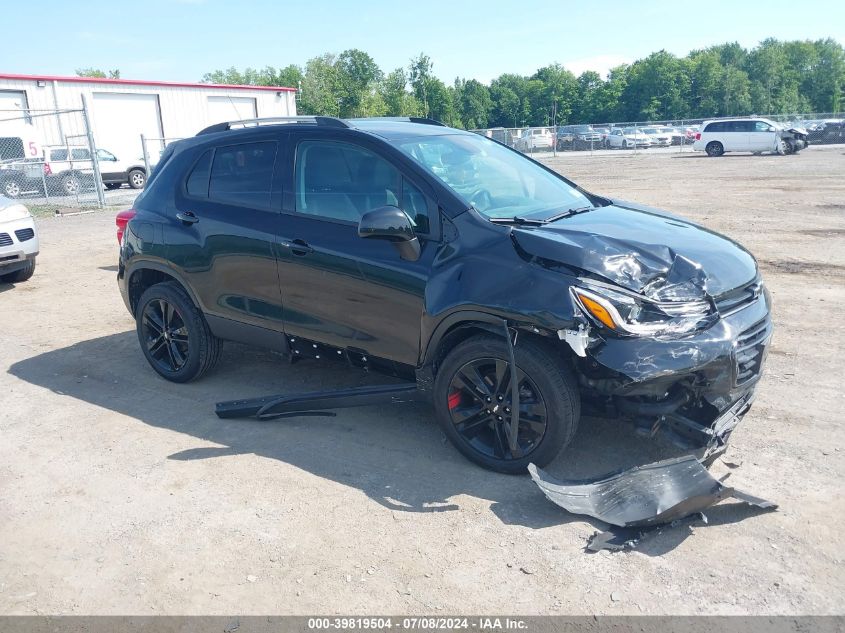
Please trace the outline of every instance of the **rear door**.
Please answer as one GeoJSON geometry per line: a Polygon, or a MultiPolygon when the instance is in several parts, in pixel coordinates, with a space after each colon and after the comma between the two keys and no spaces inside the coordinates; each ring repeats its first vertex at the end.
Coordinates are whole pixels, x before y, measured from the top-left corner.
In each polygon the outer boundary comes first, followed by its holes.
{"type": "Polygon", "coordinates": [[[213,329],[221,332],[241,323],[283,332],[282,309],[276,267],[276,235],[280,214],[281,192],[276,165],[279,148],[285,142],[283,135],[258,137],[238,143],[221,141],[219,145],[198,151],[175,195],[175,207],[170,214],[166,240],[169,259],[178,267],[193,290],[213,329]]]}
{"type": "Polygon", "coordinates": [[[299,337],[359,354],[413,366],[417,363],[425,289],[437,243],[436,207],[422,184],[416,183],[379,151],[377,144],[302,131],[291,148],[289,172],[292,183],[286,195],[280,229],[279,279],[282,291],[286,332],[293,340],[294,354],[302,343],[299,337]],[[421,257],[415,262],[403,261],[394,245],[384,240],[360,238],[357,233],[359,220],[365,212],[386,205],[400,206],[414,221],[422,246],[421,257]]]}

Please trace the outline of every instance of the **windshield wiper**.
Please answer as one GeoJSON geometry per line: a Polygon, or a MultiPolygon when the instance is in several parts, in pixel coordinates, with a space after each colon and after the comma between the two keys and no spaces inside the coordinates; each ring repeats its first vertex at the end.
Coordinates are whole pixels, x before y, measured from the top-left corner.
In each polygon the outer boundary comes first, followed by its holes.
{"type": "Polygon", "coordinates": [[[488,218],[490,222],[502,224],[510,224],[534,226],[541,226],[545,224],[545,220],[527,218],[520,216],[515,216],[511,217],[496,217],[488,218]]]}
{"type": "Polygon", "coordinates": [[[543,222],[548,223],[568,217],[581,213],[587,212],[595,209],[597,207],[591,206],[584,206],[582,207],[570,209],[545,219],[543,222]]]}

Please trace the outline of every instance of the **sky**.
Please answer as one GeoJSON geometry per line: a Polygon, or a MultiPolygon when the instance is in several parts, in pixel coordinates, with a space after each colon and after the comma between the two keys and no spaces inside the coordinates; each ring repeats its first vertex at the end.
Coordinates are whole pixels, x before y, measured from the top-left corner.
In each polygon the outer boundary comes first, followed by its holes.
{"type": "Polygon", "coordinates": [[[298,65],[319,54],[357,48],[367,51],[386,73],[407,63],[422,51],[433,59],[433,73],[450,85],[457,76],[487,82],[505,72],[529,75],[541,67],[558,61],[576,74],[589,69],[604,73],[613,66],[631,62],[663,48],[681,57],[691,50],[733,40],[749,48],[768,37],[783,39],[815,39],[831,37],[845,44],[845,0],[712,0],[570,1],[510,0],[428,0],[418,3],[378,0],[289,2],[266,0],[146,0],[136,3],[67,0],[5,1],[4,24],[17,27],[3,29],[0,73],[74,75],[77,68],[121,69],[121,78],[194,82],[214,69],[298,65]]]}

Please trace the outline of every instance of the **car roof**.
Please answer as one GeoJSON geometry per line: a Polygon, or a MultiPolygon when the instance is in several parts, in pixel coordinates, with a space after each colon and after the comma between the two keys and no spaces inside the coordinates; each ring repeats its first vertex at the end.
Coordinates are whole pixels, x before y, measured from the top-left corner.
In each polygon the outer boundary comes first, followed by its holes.
{"type": "Polygon", "coordinates": [[[448,134],[463,135],[473,134],[466,131],[439,125],[402,121],[386,118],[374,118],[372,119],[347,119],[346,121],[352,128],[390,140],[422,136],[439,136],[448,134]]]}

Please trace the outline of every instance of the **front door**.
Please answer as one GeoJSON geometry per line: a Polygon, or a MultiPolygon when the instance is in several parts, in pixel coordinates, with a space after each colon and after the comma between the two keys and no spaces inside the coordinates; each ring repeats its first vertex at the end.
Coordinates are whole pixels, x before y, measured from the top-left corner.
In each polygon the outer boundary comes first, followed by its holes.
{"type": "Polygon", "coordinates": [[[434,204],[392,164],[374,150],[355,143],[303,136],[295,146],[292,173],[292,196],[285,198],[285,207],[280,223],[279,276],[284,307],[285,331],[292,338],[300,337],[342,349],[350,350],[408,365],[417,365],[425,288],[437,243],[430,238],[434,204]],[[414,220],[422,245],[421,257],[415,262],[402,260],[393,244],[383,240],[359,238],[357,230],[359,221],[365,212],[386,205],[400,206],[414,220]]]}
{"type": "Polygon", "coordinates": [[[777,149],[776,140],[776,134],[774,128],[764,121],[748,121],[749,128],[750,149],[753,151],[773,151],[777,149]]]}

